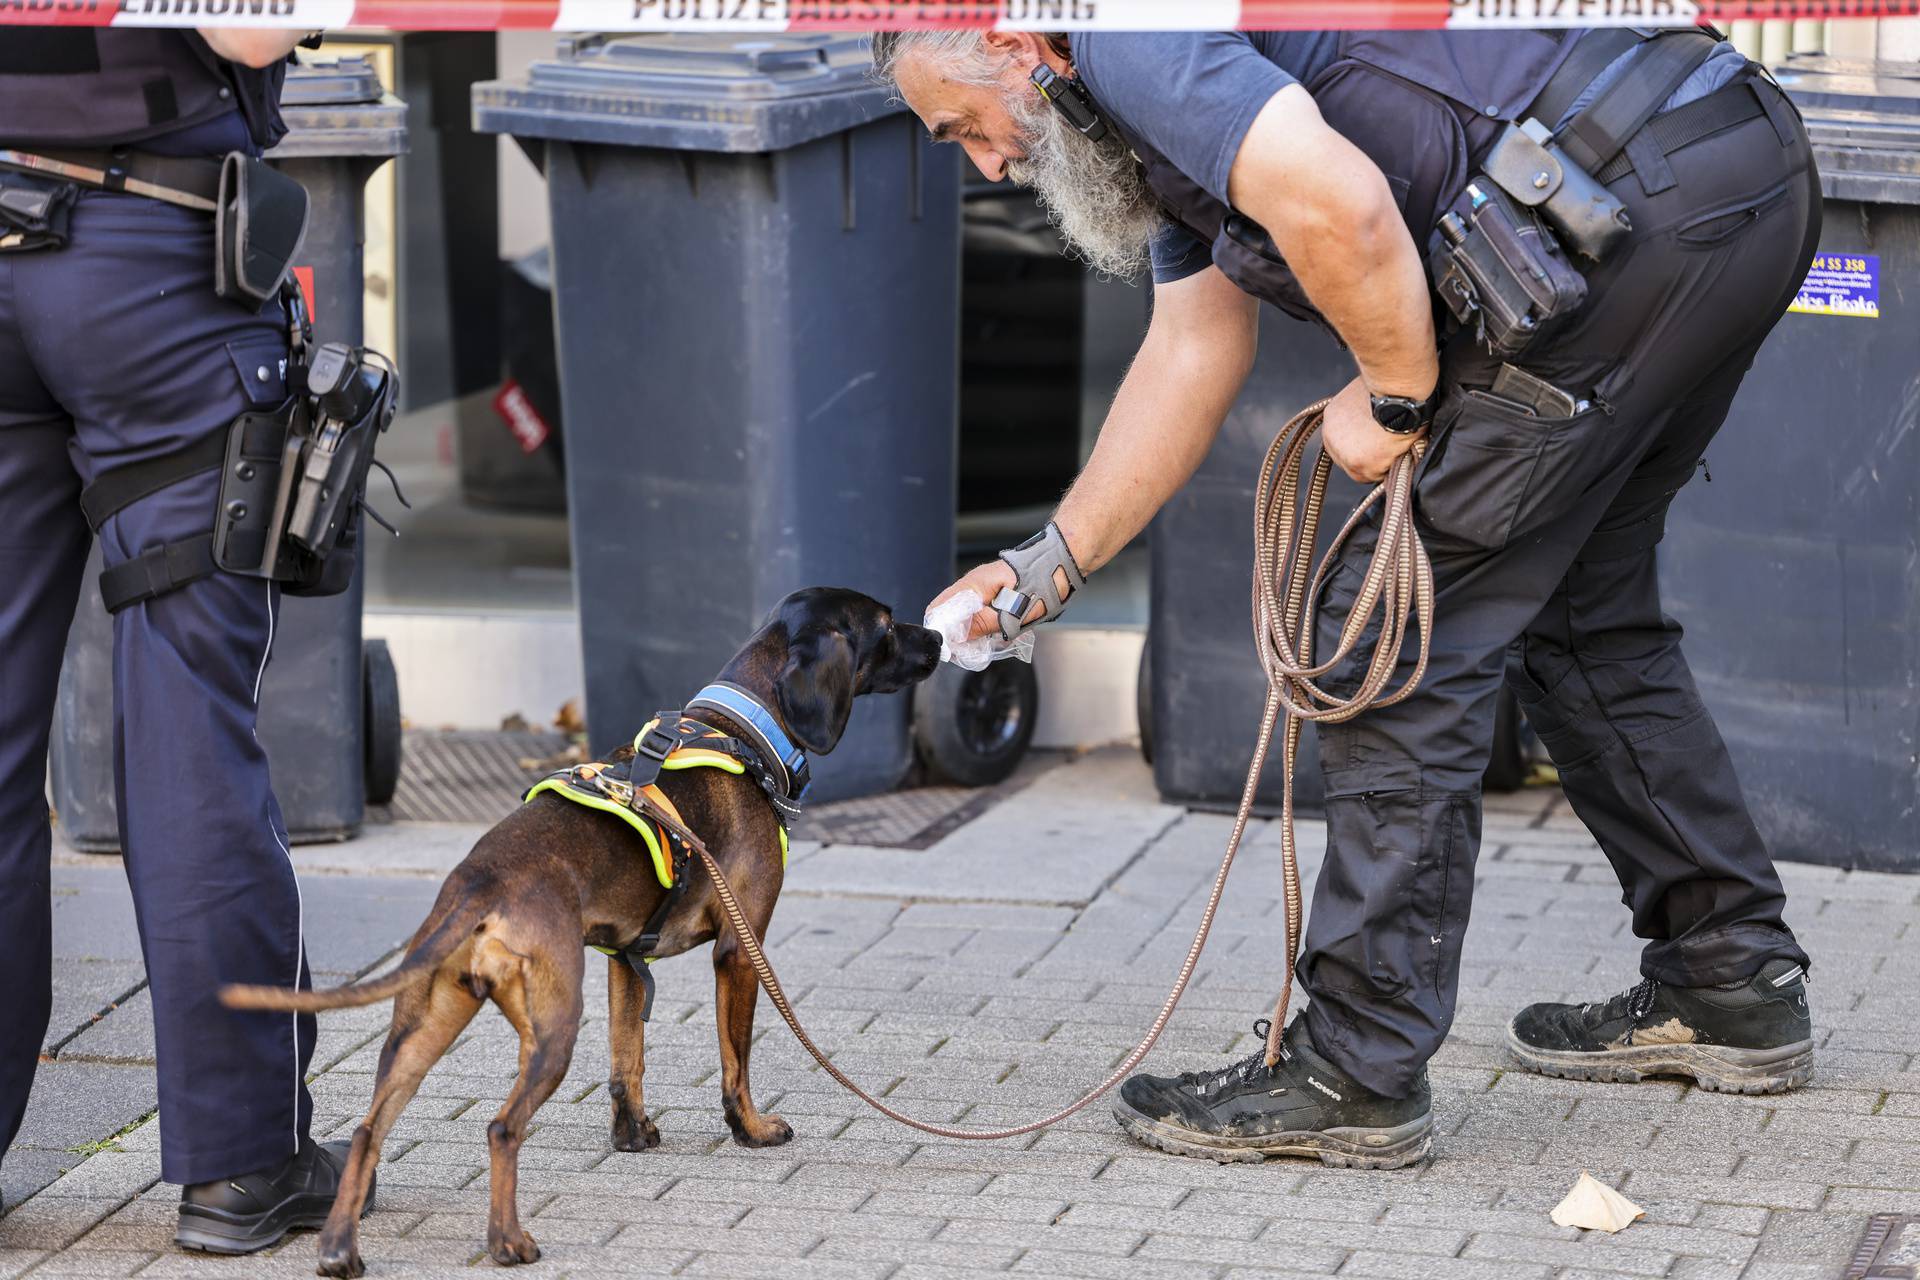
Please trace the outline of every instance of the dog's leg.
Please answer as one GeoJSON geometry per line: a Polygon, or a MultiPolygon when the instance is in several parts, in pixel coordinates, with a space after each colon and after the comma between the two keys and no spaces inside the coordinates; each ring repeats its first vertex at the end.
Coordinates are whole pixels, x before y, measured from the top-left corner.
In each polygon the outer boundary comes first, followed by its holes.
{"type": "Polygon", "coordinates": [[[609,957],[609,1025],[611,1056],[609,1092],[612,1103],[612,1142],[616,1149],[633,1153],[659,1145],[660,1137],[657,1126],[646,1114],[642,1082],[644,1070],[644,1022],[641,1017],[644,994],[641,981],[622,957],[609,957]]]}
{"type": "MultiPolygon", "coordinates": [[[[730,933],[716,939],[713,950],[716,979],[716,1018],[720,1043],[724,1116],[737,1142],[750,1148],[784,1144],[794,1136],[791,1127],[778,1115],[758,1113],[750,1094],[748,1063],[758,983],[750,963],[730,933]]],[[[760,920],[750,921],[757,935],[764,937],[771,911],[769,907],[760,920]]]]}
{"type": "Polygon", "coordinates": [[[500,1265],[536,1261],[541,1255],[535,1240],[521,1228],[517,1214],[517,1160],[532,1114],[546,1101],[567,1073],[582,1014],[583,950],[575,943],[538,959],[512,955],[501,945],[495,955],[511,957],[504,963],[489,963],[490,994],[521,1036],[520,1073],[504,1105],[488,1129],[492,1173],[487,1252],[500,1265]]]}
{"type": "Polygon", "coordinates": [[[373,1100],[367,1116],[356,1129],[339,1191],[319,1241],[317,1275],[355,1278],[365,1271],[357,1246],[359,1220],[386,1135],[429,1071],[475,1015],[481,1003],[463,985],[448,977],[438,975],[396,997],[389,1033],[379,1061],[373,1100]]]}

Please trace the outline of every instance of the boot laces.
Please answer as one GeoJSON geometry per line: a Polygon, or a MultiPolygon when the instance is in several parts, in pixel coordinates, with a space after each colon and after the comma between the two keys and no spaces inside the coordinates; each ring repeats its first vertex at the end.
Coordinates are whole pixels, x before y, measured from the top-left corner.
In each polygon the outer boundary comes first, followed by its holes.
{"type": "Polygon", "coordinates": [[[1656,980],[1650,978],[1644,980],[1629,990],[1607,1001],[1609,1008],[1616,1006],[1630,1018],[1637,1021],[1651,1010],[1659,985],[1656,980]]]}
{"type": "Polygon", "coordinates": [[[1231,1079],[1244,1085],[1251,1083],[1259,1072],[1265,1071],[1265,1042],[1271,1026],[1270,1019],[1258,1019],[1253,1025],[1254,1035],[1260,1047],[1243,1059],[1211,1071],[1182,1073],[1178,1080],[1184,1086],[1194,1088],[1203,1095],[1215,1093],[1231,1079]]]}

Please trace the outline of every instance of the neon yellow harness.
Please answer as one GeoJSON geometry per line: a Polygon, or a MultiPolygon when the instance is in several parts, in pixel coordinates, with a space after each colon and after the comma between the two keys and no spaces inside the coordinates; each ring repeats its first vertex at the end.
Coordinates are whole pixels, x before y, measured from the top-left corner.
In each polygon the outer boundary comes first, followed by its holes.
{"type": "MultiPolygon", "coordinates": [[[[610,762],[589,762],[552,774],[535,784],[522,799],[529,801],[537,795],[549,793],[620,817],[640,835],[649,853],[658,882],[669,889],[674,885],[672,866],[666,850],[666,832],[634,803],[635,791],[630,780],[632,756],[610,762]]],[[[718,768],[739,776],[747,771],[739,759],[727,752],[695,745],[708,738],[725,740],[723,734],[696,721],[682,720],[681,728],[688,731],[686,744],[675,748],[659,766],[664,770],[675,771],[701,767],[718,768]]],[[[682,821],[679,812],[657,785],[647,784],[639,792],[676,821],[682,821]]],[[[788,852],[788,837],[784,822],[779,831],[784,868],[788,852]]],[[[657,718],[643,727],[635,739],[636,754],[638,744],[659,722],[657,718]]]]}
{"type": "MultiPolygon", "coordinates": [[[[632,777],[636,763],[643,760],[642,744],[661,724],[657,717],[642,728],[629,751],[618,753],[613,761],[587,762],[547,776],[528,790],[522,802],[547,793],[621,818],[640,836],[647,849],[657,881],[669,891],[638,940],[624,949],[588,944],[608,956],[624,956],[644,981],[643,1020],[649,1017],[654,987],[646,967],[655,957],[650,953],[676,896],[675,860],[668,851],[679,842],[645,807],[650,805],[684,827],[684,819],[665,793],[652,781],[635,788],[632,777]]],[[[658,744],[646,763],[658,762],[658,769],[675,771],[703,767],[718,768],[738,776],[748,772],[740,758],[725,748],[739,743],[704,723],[682,716],[668,732],[682,740],[660,757],[658,744]]],[[[784,819],[778,825],[783,869],[788,861],[789,841],[784,819]]],[[[681,848],[679,861],[683,866],[687,850],[681,848]]]]}

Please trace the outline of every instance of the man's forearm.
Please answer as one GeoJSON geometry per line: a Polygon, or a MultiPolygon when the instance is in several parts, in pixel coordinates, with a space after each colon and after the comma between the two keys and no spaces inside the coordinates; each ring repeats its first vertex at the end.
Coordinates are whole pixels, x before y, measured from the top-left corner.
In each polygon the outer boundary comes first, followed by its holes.
{"type": "Polygon", "coordinates": [[[256,68],[265,68],[287,57],[309,33],[302,31],[282,31],[235,28],[199,28],[198,32],[215,54],[227,60],[256,68]]]}
{"type": "Polygon", "coordinates": [[[1204,457],[1243,384],[1251,364],[1251,342],[1212,345],[1162,335],[1150,336],[1120,387],[1088,463],[1061,504],[1055,518],[1081,569],[1089,573],[1108,562],[1144,528],[1158,510],[1191,476],[1204,457]]]}

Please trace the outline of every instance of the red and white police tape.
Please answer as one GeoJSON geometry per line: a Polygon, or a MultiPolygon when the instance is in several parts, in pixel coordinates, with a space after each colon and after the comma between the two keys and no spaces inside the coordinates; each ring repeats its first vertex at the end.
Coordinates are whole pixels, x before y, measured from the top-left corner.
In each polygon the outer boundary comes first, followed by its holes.
{"type": "Polygon", "coordinates": [[[968,27],[1046,30],[1118,30],[1457,29],[1568,26],[1680,26],[1741,20],[1920,17],[1920,0],[0,0],[0,25],[165,26],[245,26],[318,30],[368,26],[406,31],[534,29],[619,32],[671,31],[760,32],[968,27]]]}

